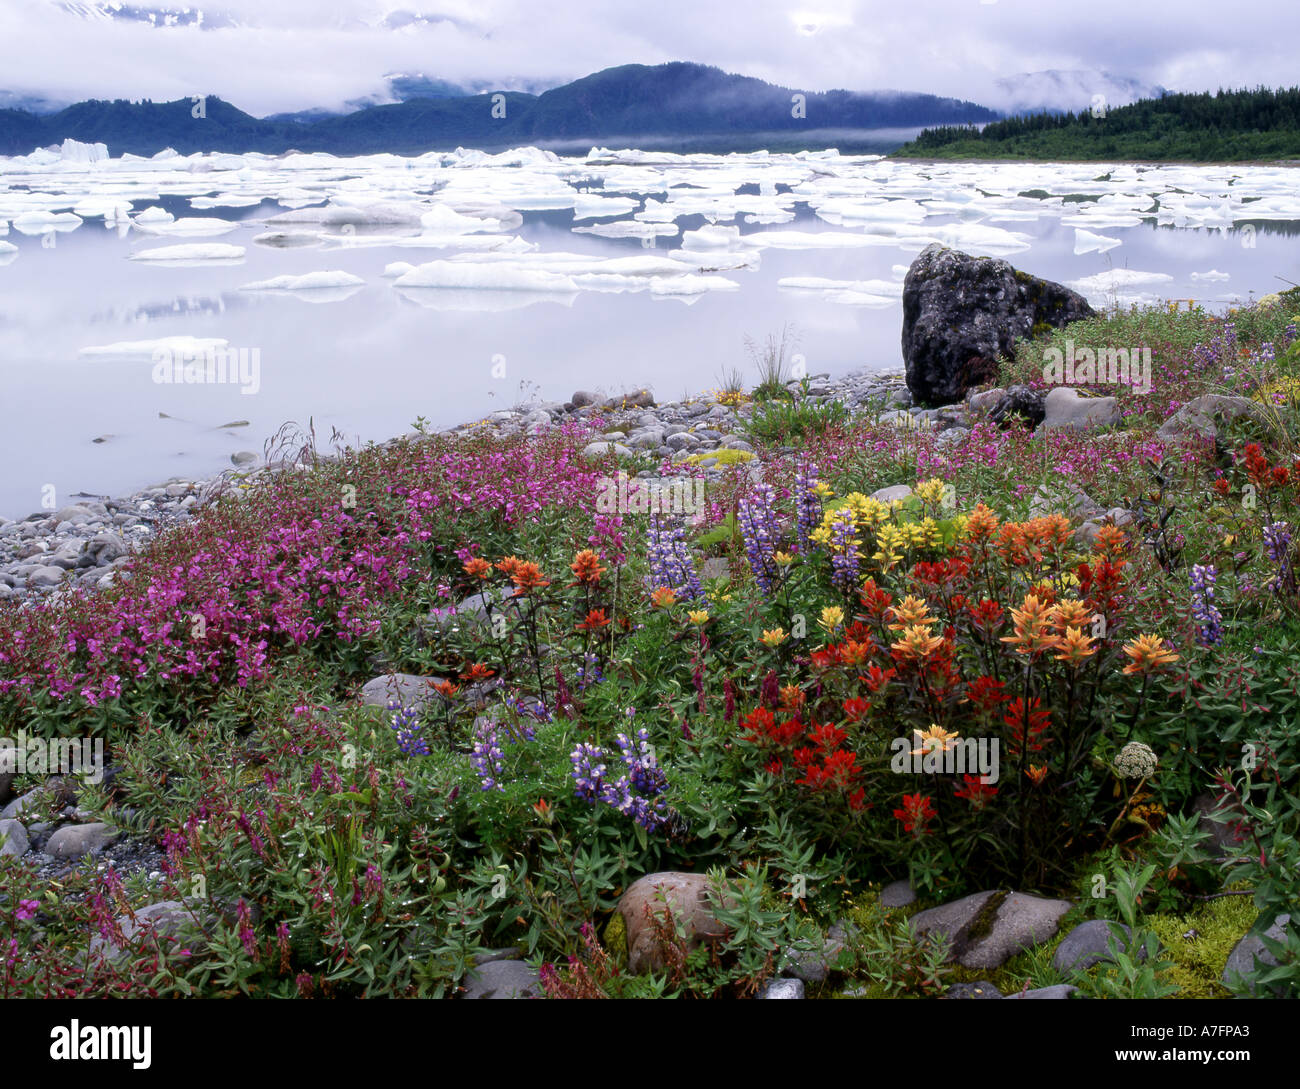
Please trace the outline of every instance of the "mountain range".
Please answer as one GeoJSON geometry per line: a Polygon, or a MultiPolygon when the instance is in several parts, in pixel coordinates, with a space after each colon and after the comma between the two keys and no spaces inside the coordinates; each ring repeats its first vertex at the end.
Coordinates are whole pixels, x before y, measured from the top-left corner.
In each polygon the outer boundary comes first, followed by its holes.
{"type": "Polygon", "coordinates": [[[0,109],[0,154],[16,155],[69,139],[107,144],[112,154],[151,155],[169,146],[183,154],[204,151],[281,153],[290,149],[348,154],[386,152],[410,154],[469,145],[489,150],[529,144],[569,151],[611,141],[696,150],[740,151],[834,143],[843,150],[882,150],[875,130],[986,123],[1002,116],[998,112],[968,101],[925,94],[893,92],[800,92],[702,65],[678,62],[653,66],[627,65],[608,69],[537,94],[516,91],[467,93],[455,85],[408,76],[396,86],[409,97],[394,104],[369,105],[346,114],[299,114],[257,118],[220,99],[206,98],[199,112],[190,98],[165,103],[89,100],[44,115],[29,109],[0,109]]]}

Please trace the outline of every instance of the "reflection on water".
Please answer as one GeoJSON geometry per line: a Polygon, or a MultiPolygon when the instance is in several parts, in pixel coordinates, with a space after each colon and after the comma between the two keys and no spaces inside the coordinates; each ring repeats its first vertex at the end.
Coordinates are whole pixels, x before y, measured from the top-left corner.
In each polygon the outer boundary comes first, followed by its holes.
{"type": "MultiPolygon", "coordinates": [[[[333,166],[314,177],[263,182],[256,205],[257,171],[222,169],[220,178],[160,170],[136,186],[108,175],[26,178],[0,170],[0,214],[15,224],[0,240],[1,514],[19,518],[40,506],[41,486],[111,495],[173,476],[219,472],[234,451],[256,449],[288,419],[363,441],[405,432],[418,415],[445,427],[509,406],[526,394],[561,401],[580,388],[615,391],[648,385],[664,400],[711,387],[724,369],[749,367],[743,340],[793,325],[810,373],[900,368],[898,280],[928,237],[949,240],[974,252],[1006,253],[1018,268],[1066,282],[1122,268],[1172,277],[1119,289],[1122,298],[1194,298],[1218,307],[1300,281],[1293,239],[1300,230],[1279,194],[1276,170],[1260,173],[1261,199],[1226,205],[1225,168],[1204,168],[1205,198],[1198,198],[1194,168],[1177,168],[1177,192],[1157,205],[1150,176],[1133,171],[1080,188],[1085,200],[1062,201],[1073,182],[1049,166],[880,166],[870,161],[743,157],[718,157],[716,169],[621,163],[578,166],[563,177],[496,165],[440,179],[386,166],[383,175],[333,166]],[[261,381],[254,396],[234,384],[158,384],[150,352],[86,356],[81,349],[177,337],[223,341],[230,350],[257,351],[261,381]],[[452,260],[511,270],[529,290],[399,286],[396,265],[452,260]],[[447,202],[432,219],[371,223],[364,212],[323,218],[309,200],[410,201],[447,202]],[[113,206],[127,202],[185,218],[224,219],[236,225],[216,238],[170,229],[161,213],[149,213],[149,235],[130,227],[113,206]],[[142,249],[215,243],[243,249],[235,260],[131,261],[142,249]],[[634,262],[604,267],[586,259],[662,257],[686,251],[693,265],[652,289],[634,262]],[[323,271],[362,279],[306,290],[243,287],[323,271]],[[74,230],[60,219],[55,180],[68,187],[62,210],[105,208],[74,230]],[[495,231],[464,231],[459,218],[497,216],[495,231]],[[842,281],[824,288],[779,285],[791,279],[842,281]],[[227,193],[247,206],[210,205],[203,197],[227,193]],[[779,245],[752,245],[762,232],[778,232],[779,245]],[[724,292],[707,277],[725,277],[740,288],[724,292]],[[835,233],[824,249],[809,234],[835,233]]],[[[1252,168],[1232,168],[1238,194],[1252,185],[1252,168]]]]}

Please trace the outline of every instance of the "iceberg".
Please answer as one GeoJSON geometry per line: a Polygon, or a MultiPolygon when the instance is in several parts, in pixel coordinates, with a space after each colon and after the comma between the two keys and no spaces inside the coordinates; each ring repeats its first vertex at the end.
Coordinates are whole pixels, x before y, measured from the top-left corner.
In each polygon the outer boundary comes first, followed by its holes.
{"type": "Polygon", "coordinates": [[[237,229],[238,223],[216,218],[184,217],[167,221],[158,220],[143,222],[137,217],[134,222],[136,229],[146,234],[187,237],[208,237],[222,235],[237,229]]]}
{"type": "Polygon", "coordinates": [[[1120,239],[1093,233],[1084,229],[1076,227],[1075,234],[1074,253],[1077,255],[1092,252],[1104,253],[1122,244],[1120,239]]]}
{"type": "Polygon", "coordinates": [[[129,255],[129,260],[168,262],[198,262],[231,261],[242,259],[245,255],[244,247],[234,245],[214,243],[189,243],[153,248],[136,252],[129,255]]]}

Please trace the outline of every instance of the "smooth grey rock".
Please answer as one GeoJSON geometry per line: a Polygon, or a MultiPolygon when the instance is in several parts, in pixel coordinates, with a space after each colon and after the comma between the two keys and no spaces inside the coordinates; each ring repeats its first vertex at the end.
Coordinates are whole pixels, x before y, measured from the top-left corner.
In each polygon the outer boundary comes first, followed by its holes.
{"type": "Polygon", "coordinates": [[[1044,404],[1044,417],[1042,425],[1046,430],[1061,429],[1088,430],[1116,425],[1121,419],[1115,397],[1083,397],[1078,390],[1072,387],[1055,387],[1047,393],[1044,404]]]}
{"type": "Polygon", "coordinates": [[[805,998],[805,988],[804,983],[801,979],[793,978],[783,978],[770,981],[758,997],[762,999],[796,999],[800,1000],[805,998]]]}
{"type": "Polygon", "coordinates": [[[898,908],[907,906],[915,902],[916,895],[908,880],[899,880],[891,883],[883,888],[879,896],[879,903],[883,906],[889,908],[898,908]]]}
{"type": "Polygon", "coordinates": [[[6,804],[4,808],[0,810],[0,819],[26,819],[29,813],[34,811],[44,792],[43,787],[36,787],[6,804]]]}
{"type": "Polygon", "coordinates": [[[914,260],[904,280],[902,345],[907,386],[918,403],[943,404],[961,401],[967,390],[995,378],[999,358],[1011,355],[1015,341],[1032,336],[1035,327],[1044,323],[1058,327],[1095,313],[1084,297],[1059,284],[1019,272],[1005,260],[973,256],[933,243],[914,260]]]}
{"type": "Polygon", "coordinates": [[[463,981],[465,999],[515,999],[540,997],[542,993],[537,970],[519,960],[499,960],[482,964],[471,971],[463,981]]]}
{"type": "MultiPolygon", "coordinates": [[[[1256,959],[1263,967],[1275,967],[1278,962],[1272,953],[1268,951],[1258,935],[1246,935],[1236,943],[1228,957],[1221,975],[1222,982],[1228,986],[1233,986],[1255,971],[1256,959]]],[[[1291,918],[1290,914],[1282,914],[1277,916],[1274,922],[1264,933],[1270,939],[1280,942],[1286,942],[1286,930],[1291,918]]],[[[1255,995],[1255,987],[1250,985],[1250,993],[1255,995]]]]}
{"type": "Polygon", "coordinates": [[[22,856],[29,849],[29,841],[26,830],[18,820],[10,819],[0,820],[0,855],[22,856]]]}
{"type": "Polygon", "coordinates": [[[391,701],[398,701],[405,707],[422,706],[440,698],[431,686],[441,681],[439,677],[426,677],[403,673],[383,675],[372,679],[363,686],[361,692],[362,705],[384,707],[391,701]]]}
{"type": "Polygon", "coordinates": [[[919,913],[911,918],[911,924],[918,935],[943,934],[952,943],[948,959],[969,968],[986,969],[998,967],[1013,955],[1050,938],[1055,934],[1061,917],[1072,907],[1068,901],[1046,899],[1019,893],[1004,894],[989,890],[919,913]]]}
{"type": "Polygon", "coordinates": [[[890,503],[896,500],[905,500],[913,494],[912,489],[907,485],[900,484],[881,488],[872,493],[871,497],[881,503],[890,503]]]}
{"type": "Polygon", "coordinates": [[[1267,417],[1261,405],[1247,398],[1231,395],[1205,394],[1195,398],[1183,406],[1158,429],[1157,438],[1170,441],[1183,437],[1216,439],[1219,425],[1247,416],[1260,422],[1267,417]]]}
{"type": "Polygon", "coordinates": [[[236,466],[242,466],[255,464],[260,460],[259,455],[251,451],[237,451],[230,456],[231,463],[236,466]]]}
{"type": "Polygon", "coordinates": [[[971,433],[970,429],[960,426],[945,429],[936,437],[935,442],[938,447],[945,447],[956,445],[965,440],[971,433]]]}
{"type": "Polygon", "coordinates": [[[989,409],[989,418],[994,422],[1000,424],[1008,423],[1015,418],[1022,418],[1032,427],[1037,427],[1044,420],[1046,395],[1043,391],[1035,390],[1023,385],[1013,385],[1006,390],[1004,395],[989,409]]]}
{"type": "Polygon", "coordinates": [[[709,875],[678,872],[660,872],[641,877],[627,888],[616,905],[625,923],[628,954],[628,970],[635,975],[663,968],[663,952],[651,923],[651,916],[660,917],[669,910],[678,929],[683,934],[687,948],[692,949],[704,942],[718,941],[725,931],[714,915],[709,896],[709,875]]]}
{"type": "MultiPolygon", "coordinates": [[[[1108,949],[1112,934],[1110,924],[1104,920],[1088,920],[1074,927],[1061,942],[1053,957],[1053,966],[1057,971],[1067,974],[1074,970],[1085,970],[1108,959],[1108,949]]],[[[1122,927],[1127,939],[1131,932],[1125,924],[1116,924],[1122,927]]],[[[1145,950],[1139,950],[1139,957],[1145,956],[1145,950]]]]}
{"type": "Polygon", "coordinates": [[[116,841],[121,833],[105,823],[96,823],[66,825],[57,829],[50,837],[45,845],[44,852],[56,858],[73,859],[98,852],[116,841]]]}
{"type": "Polygon", "coordinates": [[[61,567],[52,565],[39,565],[27,575],[27,585],[34,587],[56,587],[62,583],[66,573],[61,567]]]}
{"type": "Polygon", "coordinates": [[[589,443],[583,450],[581,455],[589,461],[598,461],[612,453],[620,457],[629,456],[633,453],[629,448],[617,442],[601,441],[589,443]]]}

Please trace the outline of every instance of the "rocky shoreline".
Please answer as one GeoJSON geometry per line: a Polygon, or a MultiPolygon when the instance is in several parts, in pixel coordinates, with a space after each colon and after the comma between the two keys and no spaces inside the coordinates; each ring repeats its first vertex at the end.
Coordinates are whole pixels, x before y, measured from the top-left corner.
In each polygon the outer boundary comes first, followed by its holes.
{"type": "MultiPolygon", "coordinates": [[[[227,485],[273,470],[254,455],[235,454],[236,467],[205,479],[174,478],[119,498],[79,493],[53,511],[38,511],[16,521],[0,517],[0,601],[24,602],[44,599],[72,588],[107,589],[131,555],[171,527],[185,523],[227,485]]],[[[753,453],[747,438],[752,404],[732,406],[712,395],[658,405],[647,390],[615,397],[603,397],[588,391],[577,391],[568,402],[529,402],[438,433],[450,439],[485,434],[500,438],[549,430],[571,419],[603,419],[609,426],[584,452],[593,459],[612,451],[617,455],[647,454],[680,463],[690,460],[708,473],[718,463],[709,459],[722,449],[753,453]]],[[[837,400],[857,412],[887,406],[896,412],[912,404],[901,370],[895,374],[862,371],[833,379],[825,373],[808,378],[804,395],[811,404],[837,400]]],[[[919,417],[935,417],[936,411],[912,410],[919,417]]],[[[801,389],[801,382],[791,381],[791,390],[801,389]]]]}

